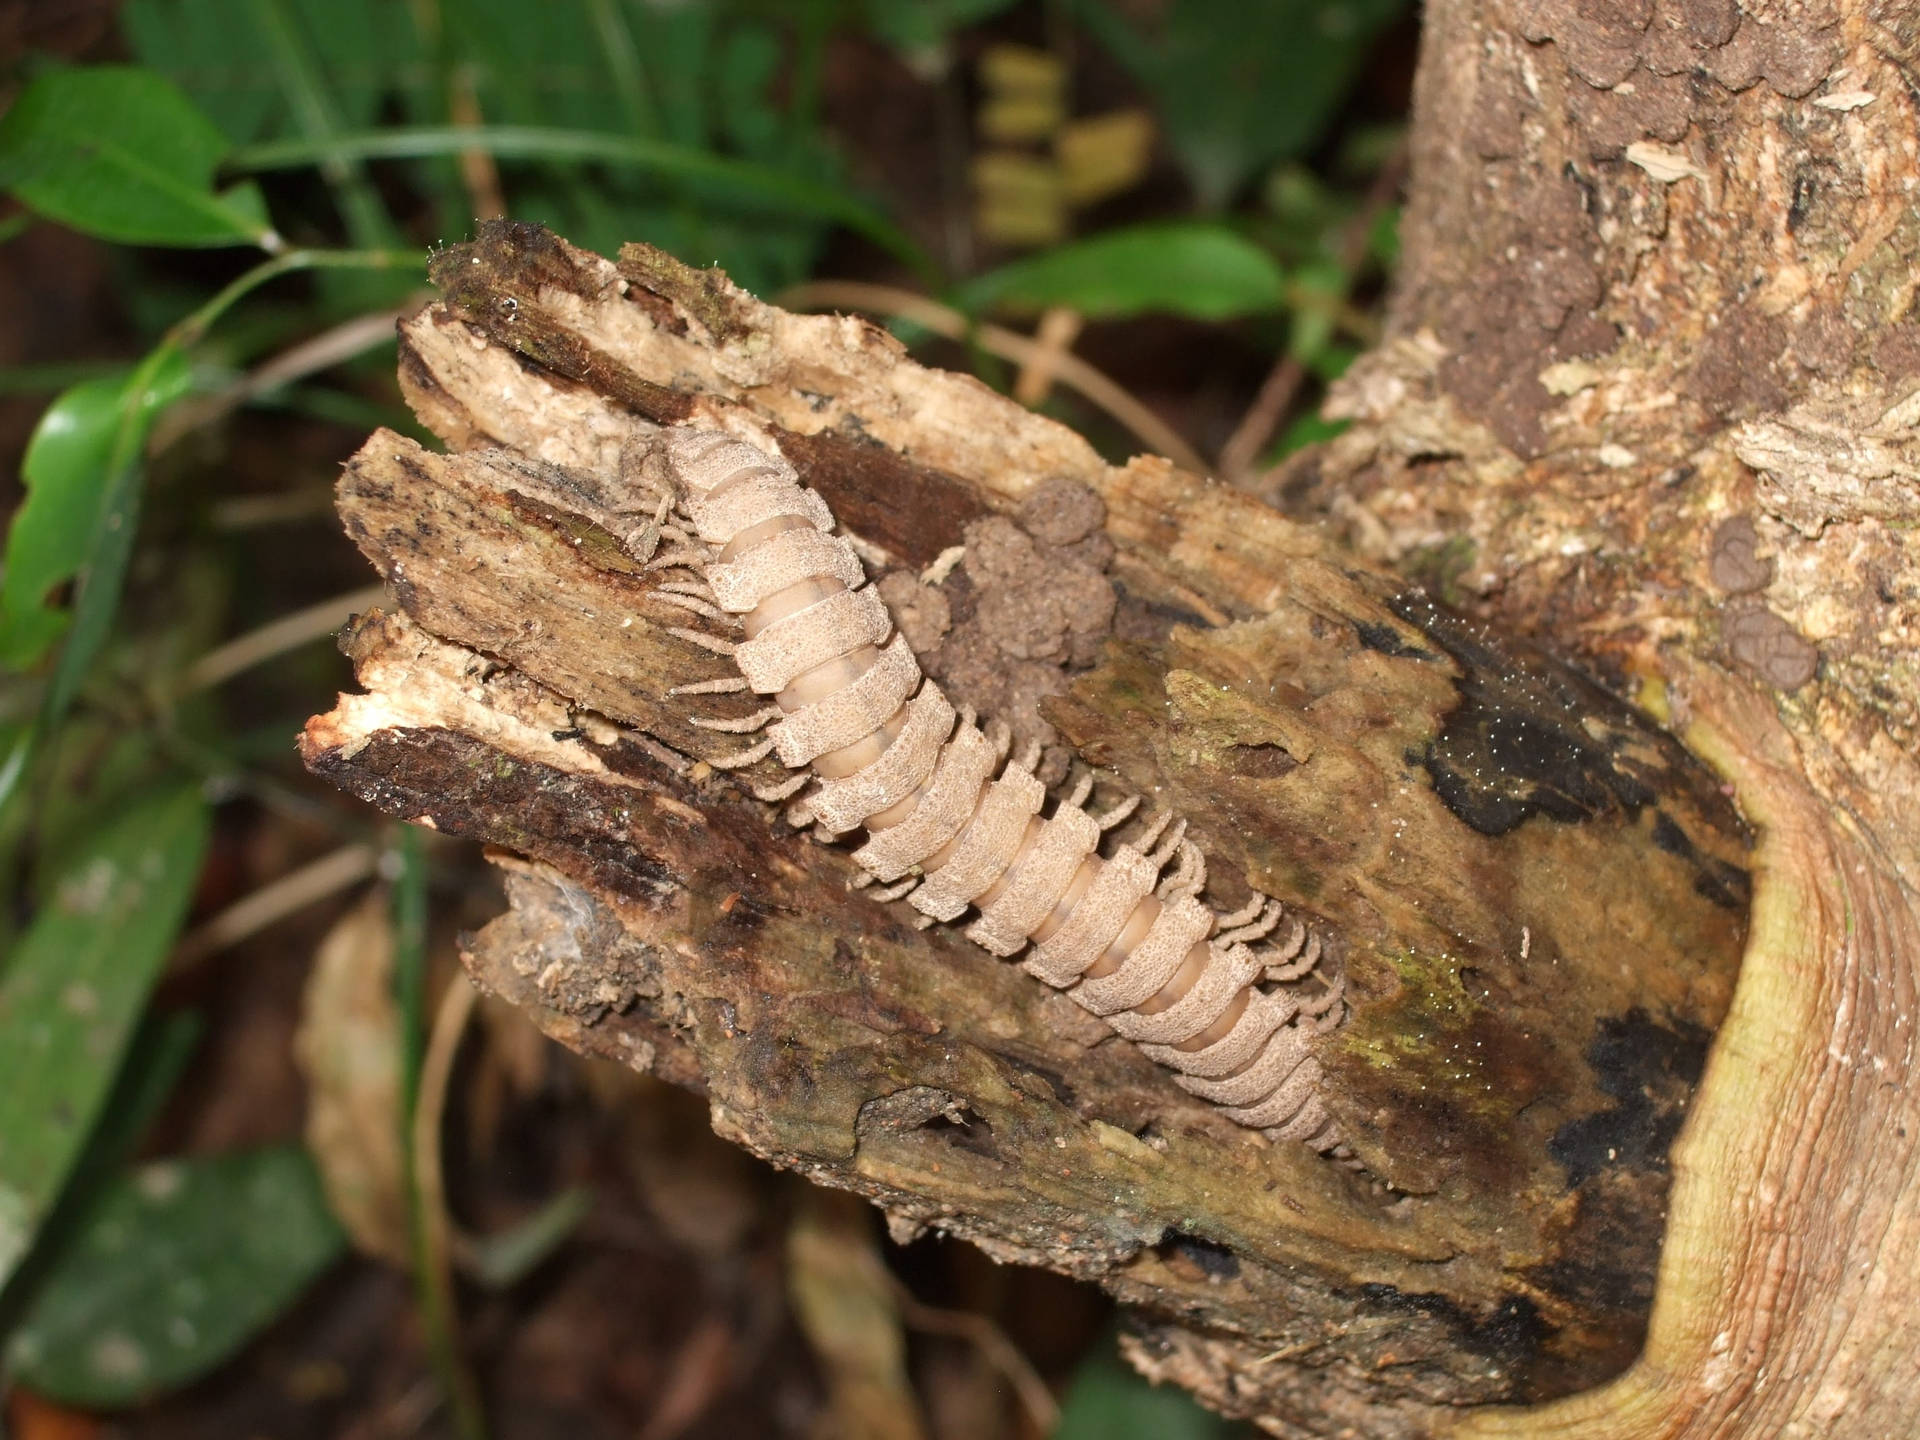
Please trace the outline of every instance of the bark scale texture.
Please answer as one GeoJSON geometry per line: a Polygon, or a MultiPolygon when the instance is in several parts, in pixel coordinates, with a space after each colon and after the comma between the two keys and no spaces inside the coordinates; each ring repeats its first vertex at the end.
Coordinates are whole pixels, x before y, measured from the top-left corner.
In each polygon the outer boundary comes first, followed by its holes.
{"type": "Polygon", "coordinates": [[[1511,632],[1546,635],[1683,728],[1729,779],[1758,834],[1752,934],[1736,994],[1680,1145],[1658,1297],[1644,1357],[1613,1385],[1538,1411],[1466,1418],[1458,1434],[1552,1436],[1896,1436],[1915,1432],[1920,1305],[1920,1095],[1912,1086],[1920,933],[1920,480],[1913,435],[1920,412],[1920,16],[1911,5],[1854,0],[1588,4],[1567,0],[1439,0],[1428,6],[1414,128],[1416,159],[1390,340],[1349,374],[1332,407],[1356,423],[1332,445],[1269,478],[1278,504],[1336,520],[1357,550],[1421,576],[1437,593],[1511,632]]]}
{"type": "Polygon", "coordinates": [[[377,433],[349,466],[339,492],[347,528],[391,584],[398,612],[365,616],[346,639],[364,689],[306,728],[307,763],[387,811],[499,846],[513,908],[468,947],[471,970],[565,1042],[705,1089],[717,1128],[763,1156],[875,1199],[902,1236],[935,1224],[1003,1257],[1090,1277],[1141,1308],[1133,1358],[1283,1436],[1432,1434],[1468,1407],[1565,1395],[1618,1373],[1637,1352],[1656,1268],[1671,1142],[1733,988],[1748,915],[1747,831],[1715,778],[1670,737],[1548,654],[1502,641],[1258,502],[1145,457],[1115,468],[1074,435],[967,378],[925,369],[863,320],[789,315],[641,245],[605,262],[532,227],[498,225],[435,258],[445,301],[402,327],[402,381],[450,455],[377,433]],[[740,695],[668,700],[672,685],[727,675],[729,662],[669,633],[687,621],[644,568],[661,426],[688,420],[776,444],[849,530],[931,675],[1026,738],[1184,816],[1211,862],[1210,895],[1227,910],[1257,887],[1309,922],[1347,976],[1353,1019],[1319,1045],[1330,1107],[1368,1174],[1239,1131],[1062,997],[946,930],[848,892],[852,859],[782,828],[777,813],[701,762],[740,745],[690,722],[758,703],[740,695]]]}

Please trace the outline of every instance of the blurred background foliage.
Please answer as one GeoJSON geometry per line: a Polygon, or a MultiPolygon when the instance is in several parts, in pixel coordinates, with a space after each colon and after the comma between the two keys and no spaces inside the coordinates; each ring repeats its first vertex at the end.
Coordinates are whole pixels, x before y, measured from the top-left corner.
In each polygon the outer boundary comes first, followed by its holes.
{"type": "Polygon", "coordinates": [[[1315,413],[1325,388],[1369,340],[1392,261],[1414,31],[1405,0],[77,0],[0,0],[0,440],[11,452],[0,628],[0,1374],[12,1435],[531,1435],[981,1437],[1221,1437],[1232,1428],[1121,1367],[1100,1296],[933,1238],[892,1245],[862,1205],[807,1191],[715,1141],[693,1098],[561,1052],[459,979],[455,935],[498,911],[500,896],[472,849],[383,823],[304,777],[290,739],[351,677],[325,639],[381,594],[330,518],[330,477],[375,424],[418,434],[393,381],[393,321],[424,302],[425,253],[494,214],[541,222],[602,253],[642,238],[788,306],[868,310],[933,362],[972,370],[1121,455],[1145,448],[1259,489],[1288,454],[1335,431],[1315,413]]]}

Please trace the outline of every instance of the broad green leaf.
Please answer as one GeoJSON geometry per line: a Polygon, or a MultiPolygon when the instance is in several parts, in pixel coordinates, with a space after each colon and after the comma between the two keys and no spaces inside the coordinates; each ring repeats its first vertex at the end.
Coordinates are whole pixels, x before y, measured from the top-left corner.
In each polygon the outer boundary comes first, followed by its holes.
{"type": "Polygon", "coordinates": [[[961,304],[970,310],[998,307],[1028,311],[1054,306],[1070,307],[1092,318],[1117,318],[1155,310],[1211,320],[1278,310],[1283,302],[1284,276],[1273,256],[1227,227],[1207,222],[1172,222],[1119,229],[1023,258],[978,278],[960,289],[961,304]]]}
{"type": "Polygon", "coordinates": [[[47,1216],[92,1131],[155,979],[185,917],[210,829],[208,807],[197,786],[164,791],[127,811],[70,860],[47,903],[9,954],[0,981],[0,1056],[5,1057],[6,1079],[0,1086],[0,1286],[11,1275],[47,1216]]]}
{"type": "Polygon", "coordinates": [[[134,59],[178,84],[229,140],[241,145],[282,131],[285,105],[269,69],[259,62],[257,34],[241,12],[238,0],[129,0],[119,8],[118,25],[134,59]]]}
{"type": "Polygon", "coordinates": [[[5,1353],[12,1375],[36,1391],[66,1404],[115,1409],[184,1385],[219,1365],[295,1300],[345,1250],[344,1236],[325,1206],[311,1161],[303,1150],[291,1146],[143,1164],[112,1184],[94,1202],[57,1258],[5,1353]]]}
{"type": "Polygon", "coordinates": [[[79,1223],[103,1188],[123,1173],[143,1136],[160,1113],[185,1070],[204,1029],[200,1017],[192,1011],[159,1012],[149,1008],[138,1027],[96,1125],[72,1171],[60,1204],[37,1235],[33,1248],[0,1294],[0,1341],[12,1333],[33,1302],[45,1278],[77,1232],[79,1223]]]}
{"type": "Polygon", "coordinates": [[[1403,0],[1288,0],[1284,3],[1248,4],[1243,0],[1172,0],[1150,31],[1137,28],[1112,0],[1077,0],[1076,11],[1098,38],[1153,94],[1161,123],[1204,208],[1222,209],[1246,180],[1274,161],[1302,154],[1323,134],[1377,33],[1406,8],[1403,0]]]}
{"type": "Polygon", "coordinates": [[[212,188],[215,169],[230,147],[229,141],[177,86],[157,73],[132,67],[103,66],[48,71],[32,81],[0,123],[0,181],[22,202],[45,217],[105,239],[136,244],[211,246],[266,242],[271,233],[261,194],[251,182],[217,193],[212,188]]]}
{"type": "Polygon", "coordinates": [[[149,1127],[157,1120],[184,1073],[202,1037],[206,1025],[199,1014],[191,1010],[164,1011],[155,1006],[146,1012],[134,1035],[101,1120],[90,1137],[89,1150],[72,1180],[76,1191],[92,1180],[119,1174],[129,1162],[149,1127]]]}
{"type": "Polygon", "coordinates": [[[191,379],[185,358],[171,354],[137,398],[127,395],[130,372],[84,380],[65,392],[44,412],[29,443],[21,468],[27,497],[15,514],[7,538],[4,577],[0,577],[0,664],[19,669],[36,661],[67,626],[67,614],[45,603],[54,588],[75,577],[90,561],[109,478],[109,461],[125,404],[132,403],[131,418],[141,439],[158,412],[186,393],[191,379]]]}
{"type": "Polygon", "coordinates": [[[1157,1387],[1118,1361],[1108,1341],[1101,1345],[1092,1359],[1082,1363],[1064,1400],[1061,1416],[1049,1440],[1224,1440],[1241,1432],[1220,1417],[1202,1408],[1189,1394],[1174,1387],[1157,1387]]]}

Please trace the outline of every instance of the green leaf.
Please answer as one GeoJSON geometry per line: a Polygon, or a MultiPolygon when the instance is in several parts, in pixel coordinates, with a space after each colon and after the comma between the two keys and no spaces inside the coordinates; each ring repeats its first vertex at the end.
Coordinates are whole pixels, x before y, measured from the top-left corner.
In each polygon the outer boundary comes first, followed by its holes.
{"type": "Polygon", "coordinates": [[[562,1191],[521,1222],[504,1231],[476,1240],[470,1256],[475,1276],[482,1285],[492,1289],[509,1289],[534,1271],[565,1242],[593,1208],[593,1195],[588,1189],[577,1187],[562,1191]]]}
{"type": "MultiPolygon", "coordinates": [[[[235,144],[294,129],[291,105],[273,65],[263,57],[260,8],[251,0],[130,0],[119,9],[119,25],[136,59],[178,83],[235,144]]],[[[374,124],[391,82],[404,67],[416,71],[416,83],[427,83],[413,15],[395,12],[380,0],[291,0],[290,10],[322,68],[322,78],[348,126],[374,124]]]]}
{"type": "Polygon", "coordinates": [[[288,1146],[141,1165],[110,1186],[89,1209],[78,1232],[54,1263],[5,1355],[15,1377],[36,1391],[66,1404],[99,1408],[123,1407],[190,1382],[218,1365],[285,1309],[345,1251],[345,1237],[325,1206],[312,1162],[301,1148],[288,1146]]]}
{"type": "Polygon", "coordinates": [[[138,1027],[97,1123],[72,1171],[61,1202],[37,1236],[34,1247],[0,1294],[0,1338],[11,1334],[36,1297],[47,1274],[67,1248],[94,1199],[106,1185],[123,1172],[149,1126],[156,1120],[191,1058],[203,1027],[195,1012],[162,1013],[149,1008],[138,1027]]]}
{"type": "Polygon", "coordinates": [[[1270,254],[1227,227],[1207,222],[1174,222],[1118,229],[1023,258],[971,281],[960,290],[960,304],[970,311],[992,306],[1027,311],[1060,305],[1075,309],[1091,318],[1117,318],[1155,310],[1211,320],[1278,310],[1283,302],[1284,274],[1270,254]]]}
{"type": "Polygon", "coordinates": [[[1237,1432],[1225,1420],[1205,1410],[1185,1392],[1172,1387],[1156,1387],[1120,1362],[1108,1342],[1099,1346],[1094,1356],[1081,1365],[1070,1388],[1050,1440],[1223,1440],[1237,1432]]]}
{"type": "Polygon", "coordinates": [[[1163,127],[1204,208],[1222,209],[1246,180],[1274,161],[1303,154],[1324,132],[1377,33],[1405,8],[1404,0],[1306,0],[1250,5],[1243,0],[1172,0],[1158,25],[1146,32],[1121,17],[1111,0],[1078,0],[1076,14],[1153,95],[1163,127]]]}
{"type": "MultiPolygon", "coordinates": [[[[743,235],[752,215],[761,227],[799,217],[832,220],[868,238],[937,283],[935,267],[916,243],[850,188],[805,177],[795,169],[736,158],[711,151],[611,133],[492,124],[479,126],[401,127],[338,136],[323,142],[302,140],[265,143],[236,151],[227,168],[247,172],[297,168],[333,157],[408,158],[454,155],[477,148],[489,151],[500,160],[527,159],[552,165],[570,160],[596,161],[656,182],[701,186],[704,217],[720,211],[722,193],[735,211],[743,235]]],[[[545,219],[538,206],[515,206],[521,219],[545,219]]],[[[717,247],[719,262],[734,270],[738,255],[717,247]]],[[[677,253],[709,253],[681,244],[677,253]]],[[[641,238],[660,239],[642,229],[641,238]]]]}
{"type": "Polygon", "coordinates": [[[104,66],[48,71],[32,81],[0,123],[0,182],[25,204],[47,218],[100,237],[124,243],[187,246],[270,243],[272,233],[259,190],[250,182],[216,194],[212,187],[215,170],[231,145],[180,89],[158,74],[137,68],[104,66]]]}
{"type": "Polygon", "coordinates": [[[1338,265],[1330,261],[1318,261],[1299,267],[1295,272],[1292,298],[1294,303],[1288,343],[1289,354],[1310,364],[1330,339],[1336,327],[1339,309],[1348,294],[1349,279],[1338,265]]]}
{"type": "Polygon", "coordinates": [[[14,516],[7,538],[4,577],[0,577],[0,664],[18,669],[36,661],[67,626],[67,614],[45,603],[52,591],[87,567],[99,537],[101,510],[110,477],[109,462],[124,407],[130,405],[140,441],[159,412],[186,393],[191,380],[185,358],[173,353],[136,397],[128,394],[131,371],[85,380],[69,389],[44,412],[29,443],[21,468],[28,496],[14,516]]]}
{"type": "Polygon", "coordinates": [[[1399,207],[1386,207],[1376,219],[1369,233],[1368,254],[1384,271],[1392,271],[1398,262],[1400,254],[1399,228],[1401,216],[1399,207]]]}
{"type": "Polygon", "coordinates": [[[1327,420],[1310,411],[1296,417],[1287,425],[1278,441],[1262,462],[1269,467],[1304,448],[1333,439],[1345,431],[1351,422],[1346,420],[1327,420]]]}
{"type": "Polygon", "coordinates": [[[169,789],[130,809],[77,853],[60,875],[53,896],[9,954],[0,981],[0,1055],[7,1057],[8,1080],[0,1089],[0,1286],[12,1274],[56,1200],[100,1113],[152,987],[187,912],[209,832],[209,809],[197,786],[169,789]]]}

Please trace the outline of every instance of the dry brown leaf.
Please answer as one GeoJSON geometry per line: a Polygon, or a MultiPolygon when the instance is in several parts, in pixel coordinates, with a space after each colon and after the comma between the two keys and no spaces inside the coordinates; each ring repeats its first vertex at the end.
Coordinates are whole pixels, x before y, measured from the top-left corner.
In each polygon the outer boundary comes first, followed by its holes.
{"type": "Polygon", "coordinates": [[[925,1431],[906,1371],[904,1332],[892,1285],[878,1250],[872,1213],[863,1201],[847,1193],[810,1189],[788,1233],[788,1289],[794,1312],[826,1375],[830,1404],[815,1431],[838,1440],[924,1440],[925,1431]]]}
{"type": "Polygon", "coordinates": [[[389,897],[383,888],[372,890],[332,928],[319,945],[304,995],[294,1053],[310,1088],[306,1138],[320,1169],[329,1203],[359,1250],[403,1267],[410,1263],[401,1130],[400,1020],[393,992],[394,943],[389,897]]]}

